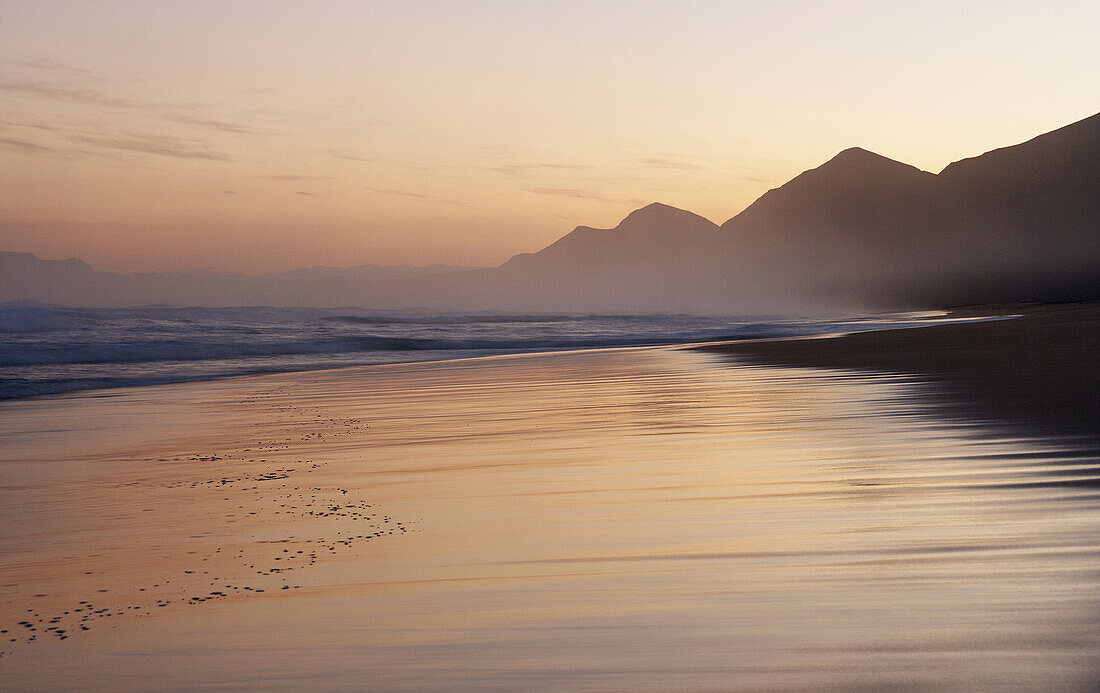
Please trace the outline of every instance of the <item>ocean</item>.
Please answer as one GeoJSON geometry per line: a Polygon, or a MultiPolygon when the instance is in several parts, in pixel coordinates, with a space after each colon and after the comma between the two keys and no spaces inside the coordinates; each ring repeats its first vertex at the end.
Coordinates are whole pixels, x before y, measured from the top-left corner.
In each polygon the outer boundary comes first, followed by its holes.
{"type": "Polygon", "coordinates": [[[768,316],[713,317],[684,315],[548,315],[389,313],[350,309],[145,307],[120,309],[68,308],[22,304],[0,305],[0,399],[13,399],[83,390],[205,380],[253,374],[301,371],[361,365],[431,361],[516,353],[799,336],[897,327],[944,319],[944,313],[915,313],[823,319],[768,316]]]}

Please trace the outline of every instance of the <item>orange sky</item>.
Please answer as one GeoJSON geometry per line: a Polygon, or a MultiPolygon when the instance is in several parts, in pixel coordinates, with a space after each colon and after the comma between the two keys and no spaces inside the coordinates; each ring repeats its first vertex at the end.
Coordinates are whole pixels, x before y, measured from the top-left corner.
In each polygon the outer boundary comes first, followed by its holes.
{"type": "Polygon", "coordinates": [[[632,209],[655,200],[690,209],[721,223],[769,188],[855,144],[935,172],[951,161],[1033,136],[1097,112],[1096,30],[1100,21],[1097,3],[910,2],[412,2],[402,3],[252,2],[37,2],[0,3],[0,250],[31,251],[48,258],[80,257],[106,270],[225,269],[252,272],[316,264],[407,263],[497,264],[516,252],[535,251],[579,224],[611,226],[632,209]]]}

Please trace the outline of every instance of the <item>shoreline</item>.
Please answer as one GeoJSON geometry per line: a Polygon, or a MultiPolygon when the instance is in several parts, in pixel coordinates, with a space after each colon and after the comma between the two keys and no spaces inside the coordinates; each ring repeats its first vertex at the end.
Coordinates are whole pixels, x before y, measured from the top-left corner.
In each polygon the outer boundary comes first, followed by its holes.
{"type": "Polygon", "coordinates": [[[984,421],[1038,433],[1082,438],[1094,442],[1100,438],[1100,303],[963,309],[955,314],[999,312],[1013,319],[977,321],[853,333],[833,337],[751,341],[693,346],[696,350],[734,358],[741,363],[913,375],[932,385],[943,398],[940,409],[950,417],[984,421]]]}
{"type": "Polygon", "coordinates": [[[871,375],[732,365],[690,348],[650,347],[532,354],[233,379],[38,401],[4,409],[0,499],[5,644],[0,687],[48,690],[244,689],[256,675],[314,690],[348,690],[368,681],[379,688],[531,690],[533,680],[554,688],[750,688],[951,687],[953,668],[964,666],[974,687],[998,687],[1006,678],[1075,684],[1094,680],[1093,662],[1078,655],[1096,648],[1092,572],[1097,520],[1079,508],[1095,502],[1087,460],[1033,441],[984,435],[927,416],[916,423],[906,415],[924,394],[871,375]],[[1004,643],[1053,643],[1024,658],[1004,643]],[[973,601],[974,584],[986,584],[986,599],[973,601]]]}
{"type": "MultiPolygon", "coordinates": [[[[613,350],[650,349],[680,349],[751,342],[817,339],[850,333],[821,332],[797,335],[764,337],[739,336],[726,336],[700,341],[651,341],[633,344],[603,344],[581,345],[558,348],[508,351],[461,355],[450,354],[439,358],[419,358],[371,363],[343,363],[321,364],[296,368],[260,367],[247,371],[218,374],[213,373],[136,382],[121,377],[115,382],[102,382],[92,385],[27,394],[7,394],[0,380],[0,403],[35,400],[91,393],[98,393],[170,385],[179,385],[291,374],[335,371],[369,367],[407,365],[421,363],[457,362],[469,360],[613,350]]],[[[867,331],[886,331],[939,325],[945,322],[952,324],[993,319],[985,312],[977,312],[972,316],[951,316],[945,312],[933,311],[934,315],[922,315],[918,318],[908,317],[910,313],[886,313],[838,318],[841,324],[857,324],[865,321],[869,324],[893,317],[904,324],[887,327],[874,327],[867,331]],[[927,320],[924,325],[918,320],[927,320]]]]}

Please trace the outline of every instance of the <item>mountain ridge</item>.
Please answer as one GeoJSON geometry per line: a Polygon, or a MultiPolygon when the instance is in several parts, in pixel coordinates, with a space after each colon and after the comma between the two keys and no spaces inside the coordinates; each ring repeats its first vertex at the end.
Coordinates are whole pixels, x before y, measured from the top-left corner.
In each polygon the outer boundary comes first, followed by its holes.
{"type": "Polygon", "coordinates": [[[43,293],[62,303],[92,299],[114,305],[135,295],[173,296],[177,303],[213,302],[217,305],[255,305],[258,298],[276,296],[277,304],[395,308],[591,311],[755,312],[837,304],[864,307],[922,306],[964,302],[1046,300],[1100,295],[1100,120],[1100,113],[1023,142],[955,162],[936,175],[855,146],[769,191],[720,226],[692,212],[656,202],[631,212],[611,230],[580,226],[537,252],[517,254],[498,267],[383,278],[333,276],[288,288],[288,278],[221,278],[206,287],[189,287],[157,275],[114,275],[74,264],[72,276],[58,277],[59,265],[42,265],[43,273],[55,275],[56,287],[12,280],[10,271],[0,272],[0,300],[43,300],[43,293]],[[153,287],[140,286],[139,276],[152,276],[153,287]]]}
{"type": "Polygon", "coordinates": [[[502,267],[530,266],[537,263],[558,261],[580,250],[584,256],[571,257],[574,262],[586,264],[603,259],[621,249],[617,244],[625,241],[631,243],[633,248],[641,253],[666,252],[675,252],[673,247],[683,242],[685,236],[691,236],[687,242],[698,241],[701,236],[717,232],[719,228],[716,224],[695,213],[658,202],[654,202],[631,212],[614,227],[603,229],[586,226],[578,226],[564,236],[537,252],[517,254],[504,263],[502,267]]]}

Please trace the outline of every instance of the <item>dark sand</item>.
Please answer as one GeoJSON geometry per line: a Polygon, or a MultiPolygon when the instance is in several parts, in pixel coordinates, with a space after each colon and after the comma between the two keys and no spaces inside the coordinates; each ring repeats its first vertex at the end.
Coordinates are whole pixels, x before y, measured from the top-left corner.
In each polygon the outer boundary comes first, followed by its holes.
{"type": "Polygon", "coordinates": [[[753,364],[807,367],[913,374],[931,383],[945,395],[945,408],[952,416],[1022,427],[1036,433],[1100,438],[1100,303],[1045,306],[1019,306],[958,310],[955,315],[993,315],[1016,316],[1009,319],[849,334],[835,338],[741,342],[699,347],[704,351],[728,354],[753,364]]]}

